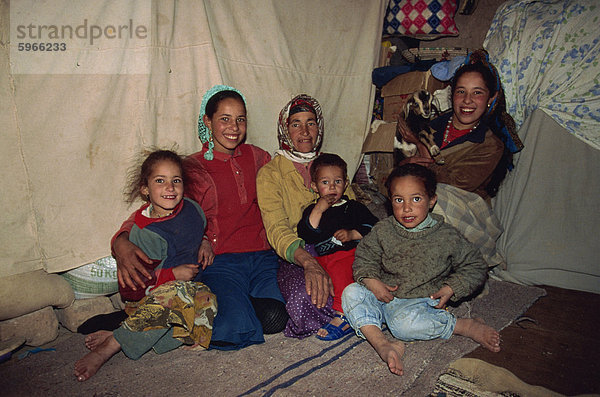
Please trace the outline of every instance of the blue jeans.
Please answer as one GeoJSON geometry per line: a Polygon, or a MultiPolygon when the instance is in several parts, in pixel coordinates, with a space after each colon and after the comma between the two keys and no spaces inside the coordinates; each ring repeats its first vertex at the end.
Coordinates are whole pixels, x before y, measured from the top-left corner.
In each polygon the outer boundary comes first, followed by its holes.
{"type": "Polygon", "coordinates": [[[390,331],[395,338],[405,341],[428,340],[440,338],[448,339],[452,336],[456,322],[455,316],[445,310],[433,308],[440,301],[429,298],[421,298],[405,299],[395,298],[388,303],[380,302],[369,289],[357,283],[353,283],[346,287],[342,295],[342,306],[349,323],[360,337],[364,337],[360,331],[361,326],[374,325],[381,329],[383,323],[386,323],[390,331]]]}
{"type": "Polygon", "coordinates": [[[200,281],[207,285],[217,297],[218,313],[214,320],[212,337],[212,341],[227,342],[235,345],[224,349],[238,349],[252,344],[263,343],[264,339],[262,326],[256,314],[250,298],[271,298],[285,303],[277,284],[277,271],[279,267],[278,256],[271,250],[237,253],[229,253],[216,255],[212,265],[207,267],[203,272],[198,274],[196,281],[200,281]]]}

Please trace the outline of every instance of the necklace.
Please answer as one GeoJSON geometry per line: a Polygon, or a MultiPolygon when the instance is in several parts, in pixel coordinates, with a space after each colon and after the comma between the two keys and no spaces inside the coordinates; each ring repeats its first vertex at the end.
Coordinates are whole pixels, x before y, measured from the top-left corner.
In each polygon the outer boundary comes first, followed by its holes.
{"type": "Polygon", "coordinates": [[[163,215],[158,214],[154,209],[154,208],[152,205],[150,208],[150,212],[151,218],[162,218],[167,217],[173,214],[174,210],[171,211],[163,215]]]}
{"type": "Polygon", "coordinates": [[[455,128],[452,124],[453,116],[451,116],[448,121],[446,127],[445,132],[443,138],[442,147],[446,146],[447,145],[452,141],[457,138],[468,134],[472,132],[478,126],[479,122],[478,122],[472,127],[468,130],[469,131],[463,130],[459,130],[455,128]],[[450,132],[451,128],[453,128],[460,133],[459,134],[451,139],[450,138],[450,132]],[[464,134],[463,131],[467,131],[464,134]]]}

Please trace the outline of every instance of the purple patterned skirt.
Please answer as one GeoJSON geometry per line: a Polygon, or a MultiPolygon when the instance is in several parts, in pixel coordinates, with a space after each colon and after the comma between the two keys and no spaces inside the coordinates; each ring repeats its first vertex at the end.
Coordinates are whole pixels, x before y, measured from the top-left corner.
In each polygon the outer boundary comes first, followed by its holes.
{"type": "Polygon", "coordinates": [[[280,266],[277,278],[278,284],[282,294],[286,302],[286,309],[290,317],[284,331],[284,336],[302,339],[315,333],[320,328],[331,321],[335,312],[332,308],[333,301],[333,297],[329,296],[326,306],[320,309],[313,305],[309,296],[306,291],[306,287],[303,268],[299,266],[280,259],[280,266]]]}

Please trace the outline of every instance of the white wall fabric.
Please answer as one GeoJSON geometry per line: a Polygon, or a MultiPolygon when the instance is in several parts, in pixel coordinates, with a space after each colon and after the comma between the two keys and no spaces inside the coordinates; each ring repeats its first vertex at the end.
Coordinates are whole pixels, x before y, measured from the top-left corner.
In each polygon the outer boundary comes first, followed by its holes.
{"type": "Polygon", "coordinates": [[[309,0],[300,2],[269,0],[248,2],[212,0],[206,2],[211,34],[223,81],[237,87],[247,96],[249,103],[249,117],[248,140],[272,153],[277,148],[277,118],[284,105],[297,94],[305,93],[317,99],[322,107],[325,123],[325,134],[322,150],[340,154],[348,163],[351,174],[357,168],[364,136],[369,126],[373,100],[371,96],[371,72],[376,65],[381,39],[380,31],[387,1],[331,1],[309,0]]]}
{"type": "MultiPolygon", "coordinates": [[[[168,148],[177,143],[179,153],[190,154],[201,148],[195,131],[202,94],[214,84],[223,83],[235,86],[245,93],[248,103],[248,142],[256,144],[271,152],[277,147],[276,122],[278,112],[293,95],[304,92],[316,97],[322,103],[325,119],[325,150],[337,152],[347,160],[351,171],[358,165],[363,138],[369,124],[372,99],[371,71],[377,59],[385,1],[266,1],[172,1],[151,1],[152,14],[149,74],[52,74],[11,74],[10,47],[18,45],[9,27],[10,5],[6,2],[0,3],[0,119],[1,128],[0,155],[5,164],[1,202],[6,211],[0,222],[0,278],[42,268],[50,272],[64,271],[109,255],[109,238],[132,209],[124,205],[122,194],[127,169],[141,149],[154,145],[168,148]]],[[[75,20],[100,15],[112,5],[109,0],[89,3],[84,15],[71,15],[75,20]]],[[[103,43],[85,50],[102,52],[103,43]]]]}
{"type": "Polygon", "coordinates": [[[600,234],[600,203],[597,199],[600,189],[600,95],[598,56],[600,52],[600,43],[597,26],[600,10],[595,0],[510,0],[499,7],[484,42],[493,63],[498,67],[505,90],[508,111],[514,118],[525,147],[516,157],[516,165],[501,187],[493,206],[505,230],[496,245],[508,264],[506,271],[496,270],[501,278],[529,284],[544,284],[600,293],[600,246],[597,242],[600,234]]]}
{"type": "MultiPolygon", "coordinates": [[[[152,28],[151,73],[146,75],[106,74],[54,74],[52,69],[46,74],[12,74],[8,62],[9,45],[17,45],[16,40],[9,40],[7,3],[2,3],[2,91],[3,104],[1,109],[3,157],[15,170],[3,176],[5,189],[1,199],[4,206],[13,209],[2,219],[0,275],[8,275],[43,268],[51,272],[66,270],[110,254],[108,242],[111,234],[131,210],[124,205],[122,194],[126,170],[140,149],[152,145],[170,146],[177,142],[182,152],[196,151],[199,146],[194,135],[197,114],[202,93],[209,86],[220,81],[220,75],[214,54],[203,5],[190,2],[179,8],[176,3],[156,2],[156,21],[152,28]]],[[[108,4],[101,2],[90,4],[85,16],[72,15],[72,19],[78,21],[87,16],[101,14],[108,4]]]]}
{"type": "Polygon", "coordinates": [[[538,109],[526,121],[518,133],[526,146],[518,156],[515,168],[503,183],[494,203],[494,209],[505,230],[498,241],[497,248],[505,258],[508,266],[504,273],[498,269],[497,273],[501,278],[528,284],[548,285],[600,293],[600,216],[600,152],[570,134],[546,113],[538,109]]]}

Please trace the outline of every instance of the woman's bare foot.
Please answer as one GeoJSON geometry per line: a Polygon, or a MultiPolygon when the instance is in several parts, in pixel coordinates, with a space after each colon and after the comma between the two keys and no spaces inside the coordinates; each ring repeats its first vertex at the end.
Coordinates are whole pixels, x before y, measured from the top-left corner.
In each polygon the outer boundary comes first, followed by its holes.
{"type": "Polygon", "coordinates": [[[85,381],[95,374],[102,365],[121,349],[120,345],[111,333],[106,339],[93,350],[75,363],[74,375],[76,376],[78,381],[85,381]]]}
{"type": "Polygon", "coordinates": [[[101,344],[110,336],[112,336],[113,332],[104,330],[100,330],[86,336],[84,341],[86,348],[93,351],[101,344]]]}
{"type": "Polygon", "coordinates": [[[395,375],[403,375],[403,364],[401,359],[405,351],[404,343],[398,340],[389,341],[378,327],[374,325],[367,325],[360,328],[361,332],[376,351],[384,362],[388,365],[388,369],[395,375]]]}
{"type": "Polygon", "coordinates": [[[480,318],[470,319],[466,319],[457,319],[454,333],[468,337],[481,344],[485,348],[493,352],[500,352],[500,336],[498,332],[489,326],[480,318]]]}

